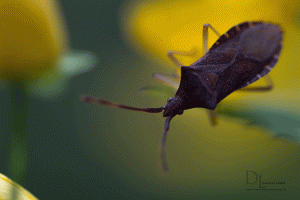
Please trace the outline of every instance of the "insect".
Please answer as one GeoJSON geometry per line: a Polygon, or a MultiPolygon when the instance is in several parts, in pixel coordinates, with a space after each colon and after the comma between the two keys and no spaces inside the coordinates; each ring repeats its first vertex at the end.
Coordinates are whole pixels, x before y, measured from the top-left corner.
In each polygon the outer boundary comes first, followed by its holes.
{"type": "MultiPolygon", "coordinates": [[[[248,91],[268,91],[272,89],[273,83],[271,79],[267,76],[267,86],[261,87],[243,88],[266,75],[274,67],[278,60],[282,46],[282,29],[277,25],[260,21],[255,22],[244,22],[233,27],[221,36],[210,24],[203,25],[203,42],[204,56],[189,66],[184,66],[175,58],[174,54],[185,54],[180,52],[169,51],[168,55],[172,62],[181,68],[181,78],[179,87],[174,97],[169,98],[165,106],[158,108],[139,108],[127,106],[88,96],[81,96],[83,102],[100,104],[112,107],[151,113],[159,113],[163,111],[163,117],[167,117],[164,124],[164,131],[161,142],[161,154],[160,152],[162,170],[166,171],[168,168],[166,161],[165,144],[170,122],[174,116],[183,114],[184,110],[190,109],[198,107],[208,109],[210,114],[212,124],[216,123],[216,116],[214,110],[219,102],[235,91],[240,89],[248,91]],[[208,27],[219,36],[219,38],[208,51],[208,27]]],[[[157,74],[156,78],[166,83],[170,82],[167,76],[157,74]]]]}

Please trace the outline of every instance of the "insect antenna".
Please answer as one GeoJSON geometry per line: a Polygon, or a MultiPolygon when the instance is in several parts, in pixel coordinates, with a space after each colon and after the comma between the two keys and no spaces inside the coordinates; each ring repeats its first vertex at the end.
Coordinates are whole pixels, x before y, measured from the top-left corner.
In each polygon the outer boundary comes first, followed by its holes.
{"type": "Polygon", "coordinates": [[[135,111],[138,111],[152,113],[158,113],[162,112],[164,108],[163,107],[157,108],[140,108],[123,105],[112,102],[107,101],[105,100],[90,96],[82,95],[80,99],[82,101],[87,103],[91,103],[95,104],[104,105],[111,107],[119,108],[124,109],[135,111]]]}
{"type": "Polygon", "coordinates": [[[167,133],[169,129],[170,122],[173,117],[174,116],[170,116],[166,118],[164,126],[164,133],[162,137],[161,146],[161,151],[160,155],[161,159],[161,164],[163,171],[167,171],[168,169],[166,161],[165,147],[166,141],[167,133]]]}

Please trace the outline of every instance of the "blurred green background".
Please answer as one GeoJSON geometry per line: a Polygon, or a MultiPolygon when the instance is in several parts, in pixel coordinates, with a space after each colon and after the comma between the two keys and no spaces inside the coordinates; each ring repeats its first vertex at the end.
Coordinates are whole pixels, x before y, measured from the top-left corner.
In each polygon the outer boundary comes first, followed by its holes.
{"type": "MultiPolygon", "coordinates": [[[[289,76],[276,71],[274,78],[275,86],[280,81],[279,89],[267,94],[241,93],[225,101],[219,108],[219,125],[211,128],[206,113],[203,109],[190,110],[172,120],[167,143],[167,154],[170,170],[166,175],[160,171],[159,160],[159,146],[163,130],[164,119],[161,114],[149,114],[115,109],[103,106],[87,105],[79,100],[80,95],[85,94],[96,96],[107,100],[138,107],[159,107],[164,105],[169,96],[168,92],[141,92],[140,88],[147,86],[164,86],[151,78],[154,72],[171,74],[174,70],[171,63],[160,60],[160,56],[141,45],[135,37],[130,38],[130,31],[126,17],[132,17],[131,9],[137,9],[133,1],[103,1],[61,0],[60,2],[69,35],[71,49],[93,52],[97,60],[96,66],[90,71],[72,78],[63,97],[48,100],[29,95],[28,116],[25,130],[28,138],[28,166],[24,187],[39,199],[297,199],[300,186],[300,148],[299,144],[300,120],[298,81],[299,73],[293,74],[295,84],[288,83],[292,87],[284,87],[283,79],[289,76]],[[285,191],[272,190],[254,191],[246,190],[259,188],[258,183],[252,185],[246,184],[246,171],[254,171],[265,181],[285,181],[284,186],[264,185],[271,189],[285,188],[285,191]]],[[[8,88],[2,88],[1,92],[0,127],[1,133],[0,172],[9,177],[8,165],[12,127],[12,101],[8,88]]],[[[286,33],[290,26],[300,34],[299,10],[295,8],[284,26],[286,33]]],[[[273,70],[288,68],[291,74],[293,66],[281,62],[273,70]]],[[[285,52],[285,60],[290,57],[298,57],[298,51],[285,52]]],[[[228,21],[227,26],[220,29],[222,33],[237,23],[228,21]]],[[[145,22],[145,31],[153,34],[153,39],[157,34],[150,30],[145,22]]],[[[244,17],[236,18],[236,22],[248,21],[244,17]]],[[[162,46],[168,50],[180,50],[173,47],[162,46]]],[[[286,11],[282,8],[274,6],[280,11],[286,11]]],[[[252,20],[261,18],[255,15],[252,20]]],[[[197,46],[203,44],[199,39],[197,46]]],[[[238,10],[238,4],[233,6],[238,10]]],[[[223,19],[218,19],[221,25],[223,19]]],[[[161,1],[148,1],[152,3],[161,1]]]]}

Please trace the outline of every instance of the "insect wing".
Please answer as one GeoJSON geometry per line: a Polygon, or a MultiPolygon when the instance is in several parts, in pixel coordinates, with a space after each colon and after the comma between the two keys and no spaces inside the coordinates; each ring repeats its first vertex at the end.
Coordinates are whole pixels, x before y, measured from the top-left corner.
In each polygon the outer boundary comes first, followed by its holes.
{"type": "Polygon", "coordinates": [[[240,35],[238,49],[235,57],[229,67],[220,74],[216,88],[218,96],[217,99],[217,103],[234,91],[244,87],[252,83],[266,75],[270,70],[274,67],[278,60],[282,46],[281,44],[282,38],[282,32],[279,26],[272,24],[261,23],[251,27],[240,35]]]}
{"type": "Polygon", "coordinates": [[[207,54],[188,67],[182,67],[182,75],[180,85],[176,95],[182,99],[190,105],[189,107],[200,107],[212,109],[223,99],[233,92],[252,83],[267,74],[276,64],[281,50],[282,32],[279,26],[261,22],[245,22],[232,28],[226,33],[221,36],[208,52],[207,54]]]}

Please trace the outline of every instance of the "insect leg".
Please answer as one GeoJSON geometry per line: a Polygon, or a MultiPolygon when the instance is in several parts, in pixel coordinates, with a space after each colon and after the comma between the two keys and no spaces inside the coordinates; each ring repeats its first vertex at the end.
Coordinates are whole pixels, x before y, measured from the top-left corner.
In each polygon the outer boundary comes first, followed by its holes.
{"type": "MultiPolygon", "coordinates": [[[[203,29],[203,43],[204,55],[208,50],[208,28],[210,28],[216,35],[220,37],[220,35],[216,29],[212,26],[209,24],[204,24],[203,29]]],[[[184,66],[182,64],[182,63],[175,58],[174,54],[190,56],[193,56],[196,52],[197,51],[193,50],[189,52],[182,52],[172,51],[168,51],[168,54],[167,54],[171,61],[178,67],[184,66]]]]}
{"type": "Polygon", "coordinates": [[[178,67],[181,68],[179,67],[183,66],[183,64],[175,58],[174,54],[189,56],[194,56],[196,52],[196,50],[193,50],[189,52],[184,52],[172,51],[168,51],[167,55],[172,62],[178,67]]]}
{"type": "Polygon", "coordinates": [[[178,89],[179,85],[180,77],[175,75],[169,75],[157,74],[153,74],[153,77],[158,80],[176,89],[178,89]]]}
{"type": "Polygon", "coordinates": [[[217,112],[214,110],[207,110],[209,118],[210,118],[210,122],[212,126],[218,125],[217,124],[217,112]]]}
{"type": "MultiPolygon", "coordinates": [[[[274,85],[274,84],[270,76],[269,75],[265,75],[267,76],[264,76],[265,80],[266,80],[267,84],[266,86],[261,86],[253,87],[239,89],[242,91],[248,91],[263,92],[269,91],[273,89],[274,85]]],[[[261,78],[259,74],[257,75],[257,79],[261,78]]]]}
{"type": "Polygon", "coordinates": [[[204,24],[203,27],[203,44],[204,54],[206,54],[208,50],[208,28],[209,28],[219,37],[221,36],[216,30],[214,27],[209,24],[204,24]]]}

